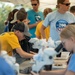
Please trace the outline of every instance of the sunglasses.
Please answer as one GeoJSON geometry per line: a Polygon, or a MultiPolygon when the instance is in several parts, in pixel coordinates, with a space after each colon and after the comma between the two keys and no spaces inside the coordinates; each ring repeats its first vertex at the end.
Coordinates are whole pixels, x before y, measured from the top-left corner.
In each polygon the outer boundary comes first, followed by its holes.
{"type": "Polygon", "coordinates": [[[69,6],[71,4],[69,3],[61,3],[64,5],[69,6]]]}
{"type": "Polygon", "coordinates": [[[31,4],[32,6],[36,6],[38,4],[31,4]]]}

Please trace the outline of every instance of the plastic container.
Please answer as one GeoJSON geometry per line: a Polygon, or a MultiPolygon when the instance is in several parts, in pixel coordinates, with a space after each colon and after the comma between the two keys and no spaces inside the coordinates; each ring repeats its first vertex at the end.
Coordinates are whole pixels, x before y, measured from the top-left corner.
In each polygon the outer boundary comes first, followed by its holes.
{"type": "Polygon", "coordinates": [[[19,75],[19,65],[20,64],[16,63],[14,64],[15,68],[16,75],[19,75]]]}

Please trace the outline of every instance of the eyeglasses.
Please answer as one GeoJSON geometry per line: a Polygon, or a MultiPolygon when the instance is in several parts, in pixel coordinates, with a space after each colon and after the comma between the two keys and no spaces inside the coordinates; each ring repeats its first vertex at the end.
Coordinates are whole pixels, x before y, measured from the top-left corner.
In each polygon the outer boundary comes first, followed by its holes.
{"type": "Polygon", "coordinates": [[[31,4],[32,6],[36,6],[38,4],[31,4]]]}
{"type": "Polygon", "coordinates": [[[64,5],[69,6],[71,4],[69,3],[61,3],[64,5]]]}

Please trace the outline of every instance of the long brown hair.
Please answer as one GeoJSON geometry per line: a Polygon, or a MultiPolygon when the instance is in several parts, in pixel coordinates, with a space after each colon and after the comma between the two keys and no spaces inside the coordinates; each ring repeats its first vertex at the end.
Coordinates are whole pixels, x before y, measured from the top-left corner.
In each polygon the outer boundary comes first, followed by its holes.
{"type": "Polygon", "coordinates": [[[51,8],[48,8],[44,9],[44,13],[43,11],[44,15],[44,19],[48,13],[52,12],[52,9],[51,8]]]}
{"type": "Polygon", "coordinates": [[[75,11],[75,6],[71,6],[70,8],[70,12],[74,13],[75,11]]]}

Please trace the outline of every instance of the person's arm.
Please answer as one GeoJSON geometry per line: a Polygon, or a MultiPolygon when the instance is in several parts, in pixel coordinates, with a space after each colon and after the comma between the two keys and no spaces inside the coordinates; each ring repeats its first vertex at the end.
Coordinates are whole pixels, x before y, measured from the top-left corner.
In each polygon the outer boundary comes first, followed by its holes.
{"type": "Polygon", "coordinates": [[[65,75],[75,75],[75,73],[71,71],[66,71],[65,75]]]}
{"type": "Polygon", "coordinates": [[[33,75],[65,75],[66,69],[61,69],[63,70],[57,70],[47,71],[43,71],[39,73],[41,74],[37,74],[33,72],[30,73],[33,75]]]}
{"type": "Polygon", "coordinates": [[[39,74],[42,75],[65,75],[66,69],[61,69],[63,70],[57,70],[47,71],[43,71],[39,74]]]}
{"type": "Polygon", "coordinates": [[[40,30],[42,25],[42,21],[39,23],[38,24],[36,27],[35,34],[38,39],[41,39],[41,35],[40,30]]]}
{"type": "Polygon", "coordinates": [[[45,33],[44,31],[46,27],[43,25],[42,24],[40,31],[43,38],[44,40],[46,38],[45,33]]]}
{"type": "Polygon", "coordinates": [[[41,39],[41,36],[36,35],[37,38],[40,39],[41,39]]]}
{"type": "Polygon", "coordinates": [[[24,51],[20,48],[16,48],[16,51],[21,57],[26,58],[33,58],[33,54],[28,53],[24,51]]]}
{"type": "Polygon", "coordinates": [[[27,25],[30,27],[28,28],[33,28],[37,26],[37,25],[40,21],[39,22],[32,24],[27,25]]]}

